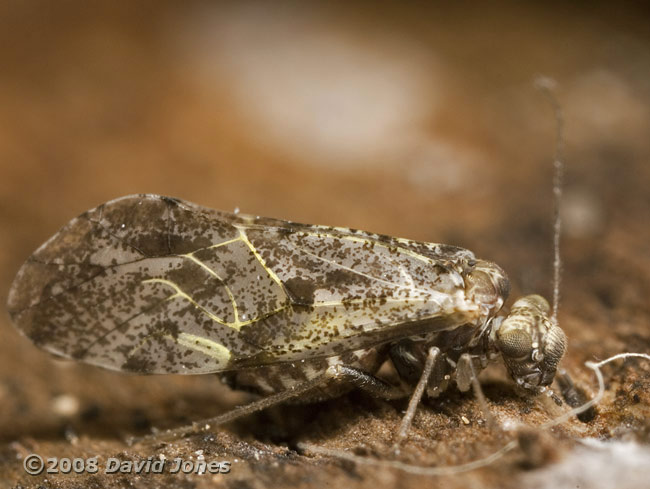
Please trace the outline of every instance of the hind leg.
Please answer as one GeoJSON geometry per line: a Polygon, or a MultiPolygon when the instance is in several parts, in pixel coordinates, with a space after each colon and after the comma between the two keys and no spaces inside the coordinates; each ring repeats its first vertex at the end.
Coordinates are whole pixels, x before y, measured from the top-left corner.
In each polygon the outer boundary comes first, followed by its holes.
{"type": "Polygon", "coordinates": [[[132,440],[131,443],[139,443],[145,441],[158,441],[179,438],[185,434],[206,431],[214,427],[267,408],[303,397],[312,398],[314,393],[325,388],[330,385],[361,389],[374,397],[385,399],[395,399],[407,396],[407,392],[355,367],[351,367],[340,364],[336,364],[327,368],[323,373],[316,377],[296,384],[285,390],[233,409],[216,417],[205,419],[186,426],[132,440]]]}

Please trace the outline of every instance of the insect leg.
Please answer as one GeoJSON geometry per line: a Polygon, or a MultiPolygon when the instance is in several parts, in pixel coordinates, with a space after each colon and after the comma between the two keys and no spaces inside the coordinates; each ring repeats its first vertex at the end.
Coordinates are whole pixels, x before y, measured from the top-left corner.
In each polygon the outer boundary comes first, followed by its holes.
{"type": "MultiPolygon", "coordinates": [[[[571,408],[575,408],[584,405],[588,400],[587,396],[583,390],[575,385],[572,379],[566,371],[562,369],[556,377],[562,396],[566,402],[571,408]]],[[[597,413],[595,408],[593,406],[577,415],[577,418],[581,421],[586,423],[594,419],[597,413]]]]}
{"type": "Polygon", "coordinates": [[[321,375],[296,385],[291,388],[235,408],[225,413],[215,417],[195,422],[190,425],[130,440],[130,444],[148,441],[159,441],[167,439],[175,439],[190,433],[195,433],[208,430],[212,427],[223,424],[303,395],[334,380],[341,382],[348,382],[376,397],[387,399],[394,399],[405,396],[405,392],[401,389],[391,385],[361,370],[339,364],[331,366],[321,375]]]}
{"type": "Polygon", "coordinates": [[[329,367],[322,375],[298,384],[288,389],[241,406],[238,406],[229,411],[218,416],[197,421],[189,425],[138,438],[130,438],[129,445],[149,441],[159,441],[167,439],[176,439],[190,433],[195,433],[208,430],[212,427],[226,423],[255,412],[259,411],[302,395],[337,377],[334,367],[329,367]]]}
{"type": "Polygon", "coordinates": [[[475,397],[476,397],[488,425],[489,426],[494,427],[495,423],[494,419],[488,407],[485,396],[478,380],[478,374],[476,371],[473,358],[470,354],[464,353],[458,360],[456,373],[457,383],[459,390],[464,391],[469,390],[470,383],[473,388],[475,397]]]}
{"type": "Polygon", "coordinates": [[[428,351],[427,358],[420,378],[412,395],[405,415],[402,420],[399,430],[394,443],[394,450],[398,452],[400,444],[406,436],[411,425],[418,405],[427,385],[435,364],[439,357],[441,351],[436,347],[431,347],[428,351]]]}

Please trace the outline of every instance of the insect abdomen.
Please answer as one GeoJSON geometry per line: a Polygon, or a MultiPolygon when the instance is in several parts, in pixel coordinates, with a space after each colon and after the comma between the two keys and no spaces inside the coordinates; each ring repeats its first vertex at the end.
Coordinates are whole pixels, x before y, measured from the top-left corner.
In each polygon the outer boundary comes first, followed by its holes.
{"type": "MultiPolygon", "coordinates": [[[[234,389],[241,389],[264,395],[269,395],[291,389],[300,384],[318,377],[329,367],[335,365],[344,365],[348,367],[357,368],[367,373],[374,374],[386,359],[387,345],[381,347],[347,352],[341,355],[304,360],[295,362],[240,369],[222,374],[221,379],[234,389]]],[[[307,403],[327,399],[341,395],[353,388],[352,384],[337,382],[332,382],[314,391],[307,397],[300,398],[295,402],[302,403],[307,403]]]]}

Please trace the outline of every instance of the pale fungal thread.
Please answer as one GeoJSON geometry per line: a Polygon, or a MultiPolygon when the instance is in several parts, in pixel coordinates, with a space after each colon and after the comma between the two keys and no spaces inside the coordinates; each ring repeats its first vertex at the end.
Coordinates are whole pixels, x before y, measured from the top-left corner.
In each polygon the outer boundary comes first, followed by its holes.
{"type": "MultiPolygon", "coordinates": [[[[383,467],[390,467],[411,474],[425,476],[440,476],[453,475],[474,470],[491,465],[506,454],[520,446],[517,439],[510,441],[498,450],[483,458],[464,464],[435,467],[420,466],[396,461],[380,460],[352,454],[343,450],[330,449],[303,442],[298,443],[297,447],[302,451],[308,454],[320,455],[350,461],[356,464],[383,467]]],[[[613,361],[623,358],[642,358],[650,361],[650,355],[642,353],[620,353],[599,362],[586,361],[585,366],[593,370],[598,382],[598,390],[594,398],[586,402],[581,406],[571,409],[560,416],[539,426],[540,429],[547,429],[557,426],[597,405],[602,399],[605,392],[605,387],[601,367],[613,361]]]]}

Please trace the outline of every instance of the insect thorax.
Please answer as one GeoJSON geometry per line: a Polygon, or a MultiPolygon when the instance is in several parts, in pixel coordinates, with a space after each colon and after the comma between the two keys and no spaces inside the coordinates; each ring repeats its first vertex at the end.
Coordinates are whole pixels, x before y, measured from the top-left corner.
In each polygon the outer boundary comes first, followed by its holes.
{"type": "MultiPolygon", "coordinates": [[[[221,378],[232,387],[249,390],[262,394],[271,394],[292,388],[321,374],[327,367],[338,364],[358,369],[374,375],[385,361],[390,360],[403,383],[414,386],[420,377],[428,349],[434,345],[440,350],[441,356],[430,378],[428,392],[429,396],[437,396],[456,380],[457,369],[462,354],[469,353],[476,361],[476,372],[485,367],[489,356],[496,352],[491,340],[492,322],[508,295],[509,283],[504,271],[493,263],[471,259],[463,272],[465,287],[465,301],[478,311],[471,321],[459,324],[447,316],[443,316],[411,324],[411,336],[401,336],[375,347],[358,350],[338,355],[260,367],[243,368],[224,374],[221,378]]],[[[312,395],[307,401],[334,396],[349,390],[349,386],[338,385],[334,383],[312,395]]],[[[468,390],[469,384],[465,381],[459,381],[460,390],[468,390]]],[[[460,376],[467,379],[467,372],[460,376]]]]}

